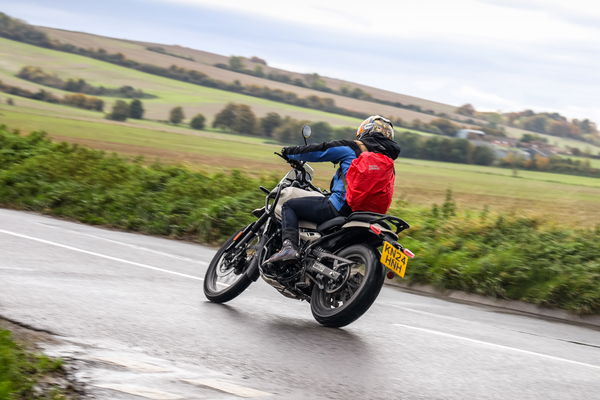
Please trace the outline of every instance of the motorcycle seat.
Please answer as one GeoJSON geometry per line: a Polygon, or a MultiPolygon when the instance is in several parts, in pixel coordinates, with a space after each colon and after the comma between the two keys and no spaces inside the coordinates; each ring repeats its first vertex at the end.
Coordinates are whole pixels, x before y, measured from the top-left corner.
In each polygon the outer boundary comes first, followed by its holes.
{"type": "Polygon", "coordinates": [[[348,221],[352,221],[371,222],[380,218],[385,217],[385,216],[386,215],[377,213],[371,212],[354,212],[348,217],[348,221]]]}
{"type": "Polygon", "coordinates": [[[324,232],[334,227],[337,227],[342,225],[346,223],[347,219],[346,218],[342,216],[338,216],[324,222],[317,226],[317,231],[322,232],[324,232]]]}

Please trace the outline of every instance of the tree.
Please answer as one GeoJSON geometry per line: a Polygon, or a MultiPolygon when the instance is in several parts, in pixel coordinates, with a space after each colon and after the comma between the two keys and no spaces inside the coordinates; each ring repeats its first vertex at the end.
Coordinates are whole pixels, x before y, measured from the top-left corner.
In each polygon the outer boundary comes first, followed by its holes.
{"type": "Polygon", "coordinates": [[[256,65],[254,69],[253,74],[258,77],[264,77],[265,75],[263,68],[261,65],[256,65]]]}
{"type": "Polygon", "coordinates": [[[125,101],[121,100],[117,100],[114,104],[111,113],[107,115],[108,119],[119,121],[126,121],[129,115],[129,105],[125,101]]]}
{"type": "Polygon", "coordinates": [[[548,140],[540,135],[526,133],[524,134],[523,134],[520,140],[523,143],[529,143],[540,142],[547,143],[548,140]]]}
{"type": "Polygon", "coordinates": [[[297,143],[298,138],[300,134],[302,126],[306,124],[306,121],[299,121],[292,118],[286,116],[283,120],[281,125],[275,129],[273,133],[273,137],[280,142],[286,144],[297,143]]]}
{"type": "Polygon", "coordinates": [[[250,61],[256,63],[261,64],[266,66],[267,64],[267,62],[263,59],[256,56],[252,56],[250,59],[250,61]]]}
{"type": "Polygon", "coordinates": [[[475,116],[476,112],[475,108],[470,104],[467,103],[457,108],[456,112],[459,114],[472,117],[475,116]]]}
{"type": "Polygon", "coordinates": [[[544,170],[548,169],[548,166],[550,162],[550,158],[544,157],[538,154],[534,155],[533,163],[536,169],[540,170],[544,170]]]}
{"type": "Polygon", "coordinates": [[[129,117],[136,119],[142,119],[145,111],[142,103],[139,99],[135,99],[130,102],[129,109],[129,117]]]}
{"type": "Polygon", "coordinates": [[[274,112],[270,112],[260,119],[259,124],[261,133],[268,137],[272,136],[273,132],[277,127],[281,125],[282,119],[279,114],[274,112]]]}
{"type": "Polygon", "coordinates": [[[544,133],[546,132],[547,122],[548,124],[548,118],[542,115],[535,115],[525,118],[522,122],[522,127],[525,129],[537,132],[544,133]]]}
{"type": "Polygon", "coordinates": [[[201,114],[200,113],[195,115],[192,119],[190,123],[190,127],[194,129],[201,130],[205,128],[205,117],[201,114]]]}
{"type": "Polygon", "coordinates": [[[551,121],[547,128],[547,133],[556,136],[568,136],[572,134],[572,125],[565,121],[551,121]]]}
{"type": "MultiPolygon", "coordinates": [[[[326,122],[316,122],[311,124],[312,132],[312,136],[311,138],[313,142],[318,143],[327,141],[331,140],[332,136],[333,130],[330,124],[326,122]]],[[[300,132],[298,132],[298,136],[300,139],[300,132]]]]}
{"type": "Polygon", "coordinates": [[[579,127],[582,133],[596,133],[597,129],[596,124],[588,119],[584,119],[579,123],[579,127]]]}
{"type": "Polygon", "coordinates": [[[438,118],[433,120],[428,124],[431,126],[438,128],[442,133],[446,135],[451,136],[455,135],[458,130],[458,126],[446,119],[440,118],[438,118]]]}
{"type": "Polygon", "coordinates": [[[213,128],[219,128],[232,129],[235,123],[237,106],[232,103],[230,103],[225,106],[225,108],[218,113],[215,117],[212,124],[213,128]]]}
{"type": "Polygon", "coordinates": [[[178,124],[182,122],[185,117],[182,107],[178,106],[173,108],[170,112],[170,114],[169,121],[174,124],[178,124]]]}
{"type": "Polygon", "coordinates": [[[254,134],[256,131],[256,126],[257,120],[255,115],[249,106],[242,104],[237,105],[236,116],[235,121],[233,127],[233,131],[237,133],[248,134],[254,134]]]}
{"type": "Polygon", "coordinates": [[[325,82],[320,76],[318,73],[313,73],[311,74],[305,74],[305,81],[307,82],[308,86],[314,89],[318,90],[322,90],[327,88],[327,86],[325,82]]]}
{"type": "Polygon", "coordinates": [[[479,165],[490,165],[494,162],[495,158],[495,153],[490,147],[486,146],[476,146],[473,152],[472,159],[473,157],[473,163],[479,165]]]}
{"type": "Polygon", "coordinates": [[[229,59],[229,68],[234,71],[239,71],[244,70],[245,66],[243,62],[243,58],[239,56],[231,56],[229,59]]]}

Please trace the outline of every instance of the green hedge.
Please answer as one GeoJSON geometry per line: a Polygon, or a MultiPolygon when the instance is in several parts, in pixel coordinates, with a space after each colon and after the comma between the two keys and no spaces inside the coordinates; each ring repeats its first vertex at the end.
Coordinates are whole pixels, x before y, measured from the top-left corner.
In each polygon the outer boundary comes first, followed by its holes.
{"type": "MultiPolygon", "coordinates": [[[[234,171],[230,174],[204,175],[179,167],[156,164],[148,166],[99,151],[63,143],[54,143],[46,139],[43,133],[34,133],[24,137],[0,127],[0,206],[38,211],[91,223],[215,244],[254,219],[248,211],[262,205],[264,196],[257,188],[259,184],[274,186],[275,178],[266,183],[234,171]]],[[[537,304],[562,308],[584,314],[600,313],[600,227],[593,230],[576,230],[561,226],[553,226],[536,219],[508,215],[474,214],[468,211],[457,211],[450,194],[445,203],[430,210],[398,205],[390,212],[406,219],[413,226],[400,240],[418,255],[410,263],[408,275],[409,282],[428,283],[441,288],[457,289],[494,297],[523,300],[537,304]]]]}
{"type": "Polygon", "coordinates": [[[0,204],[7,207],[37,211],[78,220],[87,223],[104,225],[154,234],[197,240],[207,243],[215,243],[251,221],[252,217],[249,211],[262,205],[265,197],[258,189],[260,182],[235,171],[228,175],[222,174],[208,175],[192,172],[184,168],[157,164],[146,166],[141,161],[131,162],[117,156],[75,145],[50,142],[43,133],[36,132],[23,137],[4,128],[0,132],[0,204]]]}
{"type": "Polygon", "coordinates": [[[520,300],[544,306],[557,307],[583,314],[600,314],[600,228],[575,230],[562,226],[553,226],[539,219],[509,215],[491,215],[486,211],[477,216],[468,211],[458,212],[450,196],[441,207],[434,206],[432,210],[392,210],[397,214],[406,216],[412,227],[400,241],[418,256],[409,262],[408,282],[430,284],[441,289],[455,289],[498,298],[520,300]]]}

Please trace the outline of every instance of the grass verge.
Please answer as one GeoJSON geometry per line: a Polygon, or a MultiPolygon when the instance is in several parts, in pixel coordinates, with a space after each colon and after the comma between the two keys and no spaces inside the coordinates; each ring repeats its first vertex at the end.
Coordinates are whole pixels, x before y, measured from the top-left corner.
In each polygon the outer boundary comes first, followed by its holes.
{"type": "Polygon", "coordinates": [[[48,377],[56,373],[62,369],[62,361],[58,359],[51,359],[43,355],[34,354],[26,350],[14,341],[10,332],[6,330],[0,330],[0,400],[61,400],[66,398],[63,390],[46,383],[48,377]]]}

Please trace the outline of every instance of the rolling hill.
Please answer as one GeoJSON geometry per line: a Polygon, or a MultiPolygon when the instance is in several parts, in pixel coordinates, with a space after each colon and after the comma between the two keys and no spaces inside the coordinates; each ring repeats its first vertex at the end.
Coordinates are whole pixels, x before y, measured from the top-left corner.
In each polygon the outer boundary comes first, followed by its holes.
{"type": "MultiPolygon", "coordinates": [[[[132,60],[168,68],[173,65],[202,72],[213,78],[228,82],[238,81],[242,84],[264,86],[294,93],[301,97],[315,96],[332,98],[337,106],[352,111],[369,114],[379,114],[408,121],[419,120],[427,124],[438,116],[426,113],[324,92],[215,67],[218,63],[227,64],[229,57],[217,54],[176,45],[171,45],[112,38],[85,33],[46,27],[35,27],[60,42],[88,49],[102,48],[111,53],[120,53],[132,60]],[[149,48],[162,48],[164,53],[149,50],[149,48]]],[[[377,99],[417,106],[424,110],[439,114],[445,114],[456,121],[467,121],[466,117],[456,113],[456,106],[389,91],[382,89],[328,77],[321,77],[329,89],[339,90],[343,86],[360,89],[377,99]]],[[[572,148],[600,153],[600,146],[568,138],[537,134],[546,139],[548,143],[563,149],[572,148]]],[[[292,79],[302,79],[304,74],[280,69],[257,63],[245,57],[244,62],[249,70],[260,65],[265,73],[274,72],[288,75],[292,79]]],[[[337,126],[355,124],[356,119],[334,117],[330,115],[326,117],[321,115],[321,120],[329,122],[337,126]]],[[[292,109],[282,113],[300,119],[315,120],[315,113],[292,109]]],[[[276,110],[270,106],[246,99],[253,107],[259,116],[276,110]]],[[[505,126],[508,137],[520,138],[527,130],[505,126]]],[[[214,115],[217,107],[204,104],[207,115],[214,115]]],[[[159,107],[151,106],[149,116],[154,117],[157,110],[164,111],[159,107]]],[[[185,103],[193,109],[197,107],[192,103],[185,103]]],[[[175,99],[165,99],[169,102],[175,99]]]]}

